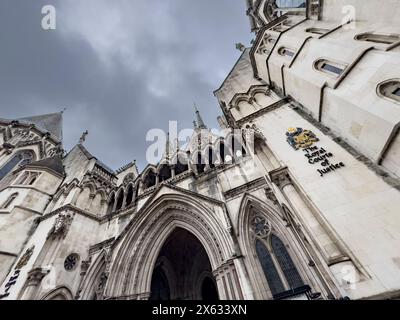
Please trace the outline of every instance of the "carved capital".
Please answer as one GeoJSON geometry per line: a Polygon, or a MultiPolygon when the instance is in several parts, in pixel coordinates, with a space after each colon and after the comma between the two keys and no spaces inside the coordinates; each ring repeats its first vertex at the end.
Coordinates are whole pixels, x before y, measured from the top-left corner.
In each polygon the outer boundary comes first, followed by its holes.
{"type": "Polygon", "coordinates": [[[265,192],[267,199],[268,199],[273,202],[274,205],[278,205],[279,203],[279,202],[272,189],[268,187],[266,189],[265,187],[265,192]]]}
{"type": "Polygon", "coordinates": [[[27,283],[28,286],[38,286],[41,282],[42,280],[50,271],[39,267],[39,268],[32,269],[28,274],[27,283]]]}
{"type": "Polygon", "coordinates": [[[292,182],[287,167],[282,167],[269,172],[269,175],[272,182],[278,186],[281,190],[286,186],[293,183],[292,182]]]}

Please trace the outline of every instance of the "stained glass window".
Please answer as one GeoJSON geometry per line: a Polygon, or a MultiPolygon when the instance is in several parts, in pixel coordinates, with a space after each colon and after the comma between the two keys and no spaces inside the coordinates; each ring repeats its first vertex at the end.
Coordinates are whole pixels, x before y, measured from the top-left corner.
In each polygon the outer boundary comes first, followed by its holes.
{"type": "Polygon", "coordinates": [[[269,252],[261,240],[256,240],[256,251],[263,270],[268,283],[270,289],[273,295],[283,292],[285,289],[281,279],[269,252]]]}
{"type": "Polygon", "coordinates": [[[272,235],[271,239],[271,243],[273,251],[283,273],[291,289],[297,288],[303,286],[304,284],[285,246],[281,240],[276,236],[272,235]]]}

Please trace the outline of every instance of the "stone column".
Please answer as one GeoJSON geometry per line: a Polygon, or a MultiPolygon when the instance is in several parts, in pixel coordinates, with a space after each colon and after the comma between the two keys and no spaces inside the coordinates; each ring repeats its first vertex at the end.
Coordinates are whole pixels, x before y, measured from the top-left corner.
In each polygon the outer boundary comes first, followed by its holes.
{"type": "Polygon", "coordinates": [[[307,204],[296,189],[290,176],[287,167],[283,167],[272,171],[269,174],[271,181],[278,186],[286,200],[289,204],[301,223],[301,227],[307,230],[312,237],[329,266],[336,263],[350,260],[342,251],[339,247],[335,238],[321,219],[307,204]]]}
{"type": "Polygon", "coordinates": [[[21,298],[23,300],[34,300],[36,297],[37,292],[42,280],[49,272],[49,270],[45,270],[41,268],[34,268],[36,269],[32,269],[28,274],[28,277],[26,281],[26,286],[23,294],[21,298]]]}
{"type": "Polygon", "coordinates": [[[173,164],[171,167],[171,177],[174,178],[175,178],[175,168],[173,164]]]}
{"type": "Polygon", "coordinates": [[[223,264],[214,271],[213,272],[217,285],[218,292],[220,300],[244,300],[242,289],[239,280],[237,271],[233,260],[229,260],[223,264]]]}

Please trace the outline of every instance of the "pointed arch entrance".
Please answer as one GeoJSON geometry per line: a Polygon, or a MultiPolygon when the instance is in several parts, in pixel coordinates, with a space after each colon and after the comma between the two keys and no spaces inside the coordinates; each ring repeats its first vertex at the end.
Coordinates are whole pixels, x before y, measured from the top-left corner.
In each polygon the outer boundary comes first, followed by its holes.
{"type": "Polygon", "coordinates": [[[234,243],[225,225],[226,221],[221,208],[219,202],[205,203],[194,197],[177,193],[167,193],[146,204],[126,228],[121,238],[116,240],[113,260],[104,295],[113,299],[137,299],[141,300],[155,298],[152,294],[157,289],[160,294],[158,298],[183,299],[189,299],[191,295],[201,300],[203,293],[210,293],[213,287],[210,282],[216,286],[219,299],[239,299],[242,295],[242,289],[235,263],[232,255],[235,251],[234,243]],[[181,294],[182,290],[175,289],[174,285],[180,281],[174,279],[182,276],[173,269],[177,269],[172,258],[166,259],[173,253],[168,248],[168,243],[174,243],[178,250],[179,255],[173,259],[205,260],[209,263],[209,267],[195,260],[192,264],[204,266],[200,270],[185,268],[185,272],[192,272],[193,276],[188,276],[189,281],[185,285],[187,294],[181,294]],[[181,247],[185,243],[191,244],[195,249],[186,250],[181,247]],[[154,273],[159,283],[158,287],[152,286],[154,273]],[[197,288],[189,290],[190,286],[197,288]],[[161,269],[156,267],[163,265],[161,269]]]}
{"type": "Polygon", "coordinates": [[[211,265],[206,251],[201,243],[193,234],[186,230],[178,227],[174,229],[165,242],[161,249],[154,268],[151,283],[151,291],[150,300],[218,300],[218,294],[215,280],[212,274],[211,265]]]}

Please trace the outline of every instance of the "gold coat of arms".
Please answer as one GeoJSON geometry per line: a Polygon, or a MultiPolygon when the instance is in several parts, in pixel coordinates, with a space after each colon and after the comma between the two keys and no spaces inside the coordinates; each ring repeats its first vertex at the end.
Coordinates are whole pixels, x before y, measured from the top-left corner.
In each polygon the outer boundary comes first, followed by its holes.
{"type": "Polygon", "coordinates": [[[287,139],[287,141],[295,150],[307,148],[313,145],[314,143],[319,141],[319,140],[313,132],[309,130],[305,130],[301,128],[295,128],[293,127],[288,129],[286,133],[287,139]]]}

